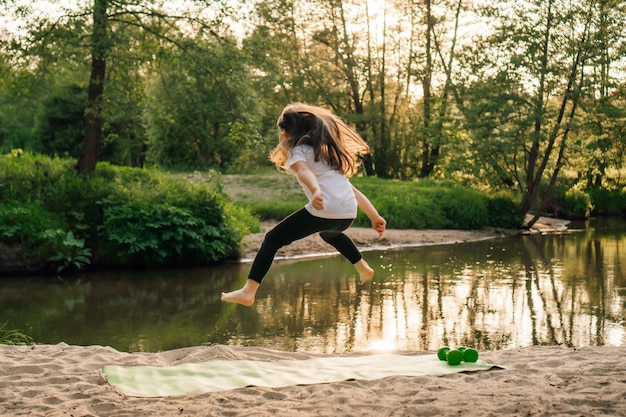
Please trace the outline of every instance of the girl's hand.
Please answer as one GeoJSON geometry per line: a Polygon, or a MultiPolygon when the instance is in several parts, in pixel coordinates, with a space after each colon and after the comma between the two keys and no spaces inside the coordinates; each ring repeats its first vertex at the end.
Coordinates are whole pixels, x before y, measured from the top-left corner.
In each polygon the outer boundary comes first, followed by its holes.
{"type": "Polygon", "coordinates": [[[324,204],[322,192],[318,189],[313,195],[313,199],[312,199],[311,203],[314,208],[318,210],[323,210],[324,208],[324,204]]]}
{"type": "Polygon", "coordinates": [[[385,219],[379,215],[377,216],[372,218],[371,220],[373,229],[378,232],[380,238],[383,234],[386,229],[386,223],[387,223],[385,219]]]}

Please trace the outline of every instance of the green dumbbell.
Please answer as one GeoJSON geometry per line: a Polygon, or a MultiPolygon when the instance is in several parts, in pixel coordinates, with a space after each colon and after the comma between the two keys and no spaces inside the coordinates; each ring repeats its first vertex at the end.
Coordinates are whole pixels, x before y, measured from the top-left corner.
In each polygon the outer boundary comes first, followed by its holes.
{"type": "Polygon", "coordinates": [[[451,350],[450,347],[446,346],[445,346],[441,348],[437,351],[438,360],[445,361],[447,360],[447,352],[451,350]]]}
{"type": "Polygon", "coordinates": [[[447,361],[449,365],[459,365],[463,359],[463,354],[460,350],[456,349],[452,349],[447,352],[446,357],[447,361]]]}
{"type": "Polygon", "coordinates": [[[477,350],[472,348],[466,348],[463,352],[463,360],[466,362],[477,362],[479,355],[477,350]]]}

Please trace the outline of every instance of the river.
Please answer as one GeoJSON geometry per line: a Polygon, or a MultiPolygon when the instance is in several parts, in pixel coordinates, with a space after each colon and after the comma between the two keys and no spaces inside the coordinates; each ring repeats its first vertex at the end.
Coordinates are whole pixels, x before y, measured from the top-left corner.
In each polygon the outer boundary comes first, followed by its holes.
{"type": "Polygon", "coordinates": [[[590,345],[626,346],[626,220],[604,219],[571,225],[570,232],[556,235],[525,235],[471,243],[367,252],[363,256],[377,270],[374,283],[360,284],[352,266],[338,255],[312,259],[277,261],[266,278],[252,308],[222,303],[219,293],[237,288],[245,281],[250,263],[236,263],[207,268],[138,271],[130,270],[87,273],[65,279],[37,276],[0,279],[0,321],[31,336],[36,343],[110,346],[126,352],[152,352],[197,345],[258,346],[278,350],[328,353],[361,351],[432,350],[444,345],[464,345],[482,349],[499,349],[541,345],[585,346],[590,345]]]}

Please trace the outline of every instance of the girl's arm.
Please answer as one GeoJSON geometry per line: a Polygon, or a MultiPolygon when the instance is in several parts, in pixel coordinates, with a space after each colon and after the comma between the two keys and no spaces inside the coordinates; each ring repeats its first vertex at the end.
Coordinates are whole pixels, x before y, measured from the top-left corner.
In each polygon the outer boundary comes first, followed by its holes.
{"type": "Polygon", "coordinates": [[[372,228],[378,232],[379,236],[382,236],[386,228],[386,220],[379,214],[377,210],[374,206],[365,195],[352,185],[352,188],[359,207],[367,215],[370,220],[372,224],[372,228]]]}
{"type": "Polygon", "coordinates": [[[300,183],[307,187],[310,191],[313,197],[311,203],[314,208],[321,211],[324,207],[324,203],[322,193],[317,179],[305,161],[297,161],[288,168],[296,175],[300,183]]]}

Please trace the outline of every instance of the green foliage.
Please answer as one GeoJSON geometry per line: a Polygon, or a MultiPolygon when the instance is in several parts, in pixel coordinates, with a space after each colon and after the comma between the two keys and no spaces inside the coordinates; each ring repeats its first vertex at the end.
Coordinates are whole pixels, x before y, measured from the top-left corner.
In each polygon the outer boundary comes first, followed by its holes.
{"type": "Polygon", "coordinates": [[[587,189],[594,208],[593,213],[599,215],[626,215],[626,189],[616,189],[594,188],[587,189]]]}
{"type": "Polygon", "coordinates": [[[281,219],[304,206],[307,201],[306,197],[294,176],[283,173],[273,168],[269,170],[263,170],[247,175],[222,175],[225,193],[235,202],[250,209],[255,215],[262,219],[281,219]]]}
{"type": "MultiPolygon", "coordinates": [[[[410,181],[383,180],[375,178],[354,178],[352,182],[358,188],[365,193],[388,223],[388,227],[399,229],[476,229],[487,226],[500,227],[518,227],[523,219],[518,213],[520,204],[511,196],[503,195],[492,196],[468,187],[463,187],[454,183],[430,180],[410,181]]],[[[360,213],[356,223],[363,226],[369,226],[369,221],[364,214],[360,213]]]]}
{"type": "Polygon", "coordinates": [[[8,323],[8,322],[0,323],[0,345],[30,345],[33,343],[33,339],[29,336],[16,329],[7,329],[8,323]]]}
{"type": "Polygon", "coordinates": [[[488,216],[490,220],[490,225],[499,227],[516,229],[521,227],[523,225],[525,214],[520,211],[520,204],[519,197],[506,192],[500,192],[489,196],[487,203],[488,216]]]}
{"type": "Polygon", "coordinates": [[[86,105],[86,90],[77,85],[62,86],[59,91],[55,91],[43,101],[41,110],[38,116],[38,134],[42,144],[43,152],[51,156],[56,155],[78,157],[84,135],[84,116],[86,105]]]}
{"type": "MultiPolygon", "coordinates": [[[[399,229],[439,229],[443,228],[466,229],[473,229],[487,226],[509,228],[517,228],[523,223],[524,215],[519,213],[519,197],[509,191],[492,194],[479,191],[447,181],[422,180],[418,181],[404,181],[383,179],[371,177],[354,177],[350,180],[355,186],[365,193],[381,214],[388,222],[388,227],[399,229]]],[[[225,193],[236,203],[244,205],[261,218],[279,220],[303,206],[306,202],[299,185],[294,181],[292,176],[274,171],[270,173],[262,172],[252,175],[224,176],[223,180],[225,193]]],[[[360,210],[354,225],[366,227],[371,225],[369,220],[360,210]]]]}
{"type": "MultiPolygon", "coordinates": [[[[509,227],[517,222],[510,219],[516,217],[511,214],[493,218],[493,209],[497,209],[488,195],[473,189],[448,182],[443,182],[431,180],[410,181],[385,180],[374,178],[354,178],[353,182],[357,188],[364,192],[388,222],[388,227],[399,229],[475,229],[487,226],[509,227]]],[[[370,222],[363,213],[359,213],[356,224],[369,227],[370,222]]],[[[508,213],[514,212],[513,207],[519,207],[509,199],[508,213]]],[[[504,206],[507,197],[501,196],[500,206],[504,206]]]]}
{"type": "Polygon", "coordinates": [[[237,235],[233,230],[226,230],[211,218],[220,212],[213,208],[207,208],[206,213],[194,213],[188,209],[182,208],[167,204],[156,204],[149,206],[143,206],[133,201],[111,201],[102,202],[105,207],[103,223],[98,232],[107,239],[103,251],[113,254],[111,261],[117,260],[123,265],[143,266],[198,265],[205,264],[207,260],[211,262],[217,262],[227,257],[236,255],[237,235]]]}
{"type": "Polygon", "coordinates": [[[51,213],[36,203],[29,202],[25,203],[17,202],[10,202],[0,206],[0,235],[5,243],[35,244],[40,242],[40,237],[48,230],[55,230],[59,228],[61,224],[51,213]]]}
{"type": "Polygon", "coordinates": [[[251,202],[248,206],[259,218],[264,220],[273,219],[277,219],[279,220],[284,218],[303,207],[306,203],[306,199],[295,199],[297,200],[279,201],[265,201],[251,202]]]}
{"type": "Polygon", "coordinates": [[[588,193],[577,188],[570,188],[565,194],[562,204],[562,209],[564,213],[564,217],[571,219],[585,219],[589,217],[593,208],[591,198],[588,193]]]}
{"type": "MultiPolygon", "coordinates": [[[[42,147],[33,127],[36,123],[36,110],[42,97],[42,91],[45,87],[37,76],[30,71],[13,69],[9,71],[7,67],[0,77],[0,153],[7,152],[14,148],[24,148],[34,151],[41,151],[42,147]]],[[[9,56],[5,55],[0,55],[0,65],[8,64],[9,56]]]]}
{"type": "Polygon", "coordinates": [[[196,44],[189,42],[186,46],[186,51],[170,51],[168,58],[148,82],[147,95],[143,116],[149,141],[147,156],[150,163],[170,168],[185,167],[201,168],[216,167],[223,169],[236,165],[247,149],[257,152],[260,136],[256,127],[259,123],[259,106],[247,74],[246,59],[240,50],[230,43],[215,43],[211,42],[196,44]]]}
{"type": "MultiPolygon", "coordinates": [[[[523,215],[519,215],[519,199],[512,195],[503,193],[492,195],[450,182],[429,180],[413,181],[390,180],[371,177],[355,177],[350,180],[358,188],[365,193],[381,214],[388,222],[388,227],[399,229],[474,229],[487,226],[502,227],[518,227],[523,222],[523,215]]],[[[306,202],[302,192],[291,176],[276,172],[271,174],[261,173],[253,175],[228,176],[224,177],[225,192],[236,202],[245,206],[262,219],[281,219],[302,207],[306,202]]],[[[360,210],[354,225],[369,227],[371,222],[360,210]]]]}
{"type": "MultiPolygon", "coordinates": [[[[591,197],[587,192],[581,189],[579,185],[575,185],[573,180],[560,182],[555,188],[552,194],[552,198],[548,201],[547,210],[557,217],[571,219],[584,219],[589,217],[593,209],[591,197]]],[[[543,188],[548,186],[545,183],[540,186],[543,188]]]]}
{"type": "Polygon", "coordinates": [[[219,188],[204,182],[193,182],[183,178],[176,178],[154,170],[118,167],[102,162],[94,173],[86,178],[76,175],[71,160],[15,152],[15,154],[0,156],[0,201],[9,202],[0,204],[0,245],[19,248],[24,269],[29,270],[55,267],[57,271],[82,269],[91,263],[103,266],[118,265],[122,266],[203,265],[217,262],[236,255],[240,241],[258,222],[249,212],[226,201],[219,188]]]}
{"type": "Polygon", "coordinates": [[[84,247],[85,239],[76,239],[71,231],[66,234],[66,236],[62,243],[62,249],[48,260],[59,265],[57,268],[57,274],[66,269],[71,269],[80,270],[87,266],[91,263],[90,257],[92,256],[91,249],[84,247]]]}
{"type": "Polygon", "coordinates": [[[41,268],[47,259],[59,251],[63,244],[63,223],[59,218],[36,202],[13,202],[5,204],[0,204],[0,271],[12,268],[17,263],[26,265],[28,270],[41,268]]]}

